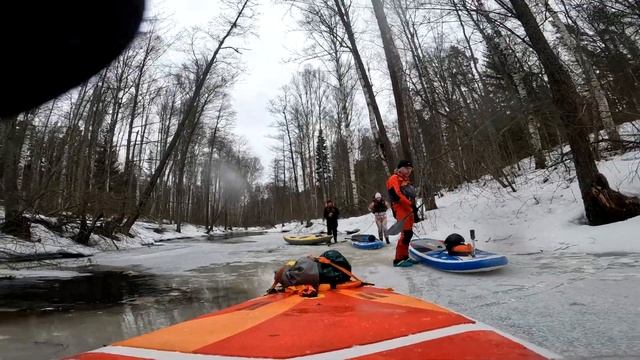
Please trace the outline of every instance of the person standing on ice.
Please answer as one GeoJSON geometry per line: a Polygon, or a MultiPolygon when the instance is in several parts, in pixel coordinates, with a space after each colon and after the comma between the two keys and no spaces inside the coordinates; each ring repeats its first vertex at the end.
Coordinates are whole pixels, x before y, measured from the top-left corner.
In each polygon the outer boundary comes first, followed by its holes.
{"type": "Polygon", "coordinates": [[[402,231],[399,239],[397,242],[395,256],[393,263],[394,267],[404,267],[413,265],[415,263],[408,257],[408,247],[413,235],[413,227],[414,221],[419,221],[416,205],[416,192],[415,187],[411,184],[410,177],[413,167],[411,161],[405,160],[401,160],[398,164],[397,168],[387,181],[387,188],[394,216],[397,221],[404,221],[402,231]]]}
{"type": "Polygon", "coordinates": [[[327,228],[327,233],[332,236],[333,234],[334,242],[337,243],[337,231],[338,225],[339,209],[333,204],[332,200],[327,200],[323,216],[326,220],[327,228]]]}
{"type": "Polygon", "coordinates": [[[368,208],[371,213],[373,213],[378,230],[379,239],[383,240],[383,234],[387,244],[390,244],[389,239],[387,232],[387,219],[386,212],[388,208],[388,203],[384,200],[382,195],[378,191],[374,197],[368,208]]]}

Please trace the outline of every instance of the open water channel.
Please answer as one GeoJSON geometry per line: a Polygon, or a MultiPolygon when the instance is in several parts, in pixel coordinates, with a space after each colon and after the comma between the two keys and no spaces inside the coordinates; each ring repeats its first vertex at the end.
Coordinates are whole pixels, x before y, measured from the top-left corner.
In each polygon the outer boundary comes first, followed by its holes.
{"type": "MultiPolygon", "coordinates": [[[[157,329],[261,295],[271,284],[273,273],[284,261],[309,254],[319,255],[327,246],[291,246],[282,241],[282,233],[256,236],[210,240],[203,238],[172,241],[157,246],[126,251],[105,253],[86,259],[60,260],[30,264],[41,270],[56,270],[44,276],[0,280],[0,360],[57,359],[157,329]],[[76,276],[57,277],[57,270],[74,271],[76,276]]],[[[374,251],[356,250],[346,241],[330,246],[342,252],[352,264],[354,273],[380,287],[390,287],[399,292],[432,301],[560,354],[569,359],[640,359],[640,253],[601,253],[597,254],[555,253],[507,254],[511,263],[505,268],[491,273],[473,274],[449,274],[419,265],[408,268],[392,268],[393,245],[374,251]]]]}

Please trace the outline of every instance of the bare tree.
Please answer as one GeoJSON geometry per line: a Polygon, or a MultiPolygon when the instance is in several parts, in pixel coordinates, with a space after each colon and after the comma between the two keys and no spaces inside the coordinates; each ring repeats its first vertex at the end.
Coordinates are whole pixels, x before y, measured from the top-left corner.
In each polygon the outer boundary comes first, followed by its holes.
{"type": "MultiPolygon", "coordinates": [[[[403,157],[411,162],[413,158],[412,154],[409,132],[411,125],[417,123],[417,115],[405,76],[404,67],[398,50],[395,44],[391,28],[388,23],[381,0],[371,0],[380,32],[382,40],[392,86],[396,108],[398,126],[403,157]]],[[[429,181],[425,179],[427,177],[421,177],[421,183],[426,190],[423,193],[423,201],[428,204],[427,209],[436,209],[437,207],[429,181]]]]}
{"type": "Polygon", "coordinates": [[[252,4],[250,0],[245,0],[238,3],[239,6],[234,18],[229,21],[229,26],[226,32],[220,39],[217,46],[200,74],[198,74],[198,80],[185,106],[182,117],[177,126],[176,131],[172,139],[169,143],[146,187],[142,194],[140,199],[134,212],[130,215],[122,226],[122,231],[127,234],[135,222],[139,217],[153,191],[158,180],[164,171],[166,164],[183,132],[188,120],[194,116],[197,110],[197,102],[206,83],[209,74],[217,59],[219,53],[223,47],[227,39],[235,33],[243,31],[242,20],[251,16],[249,15],[252,4]]]}
{"type": "Polygon", "coordinates": [[[561,41],[565,48],[574,56],[578,63],[588,86],[590,94],[596,102],[600,119],[611,143],[614,148],[620,148],[620,137],[617,131],[611,112],[608,100],[597,77],[592,63],[584,54],[577,40],[571,35],[558,13],[551,5],[548,0],[537,0],[549,13],[551,22],[560,36],[561,41]]]}
{"type": "Polygon", "coordinates": [[[627,219],[640,214],[640,202],[638,198],[625,196],[610,188],[604,175],[599,173],[590,146],[586,130],[590,113],[585,111],[584,101],[579,94],[568,72],[550,46],[528,5],[522,0],[510,0],[515,15],[522,24],[527,35],[545,70],[553,96],[554,103],[561,113],[560,117],[569,143],[571,147],[578,180],[588,222],[592,225],[599,225],[627,219]]]}
{"type": "Polygon", "coordinates": [[[11,116],[7,118],[3,118],[0,126],[2,126],[4,135],[3,144],[2,169],[4,201],[5,209],[5,221],[1,224],[0,229],[4,232],[18,236],[25,239],[30,239],[30,223],[23,216],[23,207],[18,186],[18,177],[19,173],[18,168],[20,155],[24,140],[24,136],[30,115],[27,114],[23,116],[11,116]]]}

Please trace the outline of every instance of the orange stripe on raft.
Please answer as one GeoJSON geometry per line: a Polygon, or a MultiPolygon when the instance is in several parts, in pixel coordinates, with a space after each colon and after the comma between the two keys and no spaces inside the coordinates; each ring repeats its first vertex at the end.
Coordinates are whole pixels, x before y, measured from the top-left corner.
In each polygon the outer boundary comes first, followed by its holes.
{"type": "Polygon", "coordinates": [[[62,359],[65,360],[152,360],[154,359],[136,357],[121,355],[109,354],[105,353],[93,352],[91,353],[80,354],[70,357],[62,359]]]}
{"type": "Polygon", "coordinates": [[[340,293],[350,296],[360,298],[359,294],[372,294],[379,297],[376,299],[372,299],[372,301],[383,303],[409,307],[421,309],[451,313],[451,311],[447,309],[431,303],[412,297],[399,294],[386,290],[374,288],[364,288],[360,291],[340,290],[340,293]],[[380,297],[380,295],[388,295],[384,297],[380,297]]]}
{"type": "Polygon", "coordinates": [[[192,320],[203,318],[229,313],[257,306],[258,304],[273,303],[281,300],[289,296],[291,294],[277,293],[279,294],[267,295],[263,296],[246,301],[223,309],[202,315],[192,320]]]}
{"type": "Polygon", "coordinates": [[[456,360],[460,359],[471,360],[501,360],[505,359],[514,360],[540,360],[546,358],[519,344],[492,331],[479,330],[453,335],[394,349],[354,358],[352,360],[375,360],[392,359],[415,360],[433,359],[444,360],[456,360]]]}
{"type": "Polygon", "coordinates": [[[197,350],[198,354],[255,357],[286,358],[337,350],[391,339],[425,331],[466,323],[473,323],[469,319],[451,312],[421,308],[417,306],[410,307],[373,300],[366,300],[356,297],[343,295],[341,291],[329,291],[320,299],[307,299],[284,313],[235,335],[203,347],[197,350]]]}
{"type": "MultiPolygon", "coordinates": [[[[184,322],[124,341],[113,343],[117,346],[123,346],[162,350],[185,352],[189,353],[202,347],[242,332],[273,317],[285,312],[305,299],[298,296],[286,296],[281,300],[260,307],[255,310],[241,310],[230,312],[217,313],[211,316],[202,317],[184,322]]],[[[248,307],[252,307],[255,302],[249,302],[248,307]]],[[[240,305],[247,307],[246,303],[240,305]]]]}

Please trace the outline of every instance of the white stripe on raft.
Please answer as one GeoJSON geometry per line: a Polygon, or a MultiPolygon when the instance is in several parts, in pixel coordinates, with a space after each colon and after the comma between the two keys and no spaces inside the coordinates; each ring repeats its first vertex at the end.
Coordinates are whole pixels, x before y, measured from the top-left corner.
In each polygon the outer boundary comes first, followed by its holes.
{"type": "Polygon", "coordinates": [[[492,271],[498,269],[502,268],[507,265],[499,265],[499,266],[480,268],[478,268],[466,270],[446,270],[446,272],[455,273],[475,273],[492,271]]]}
{"type": "Polygon", "coordinates": [[[539,354],[550,359],[557,359],[562,358],[557,355],[516,338],[505,334],[490,326],[482,323],[476,323],[474,324],[468,324],[456,325],[445,328],[433,330],[379,342],[362,346],[355,346],[351,348],[300,357],[292,358],[299,360],[318,360],[343,359],[367,355],[411,345],[452,335],[460,334],[471,331],[485,330],[492,331],[504,336],[517,343],[518,343],[539,354]]]}
{"type": "Polygon", "coordinates": [[[463,263],[470,263],[488,260],[505,257],[502,255],[498,255],[498,254],[486,256],[482,256],[474,258],[470,258],[466,257],[463,260],[456,256],[460,260],[451,260],[441,259],[436,257],[428,256],[416,251],[413,251],[413,255],[417,256],[423,259],[427,259],[435,262],[448,263],[454,263],[458,264],[463,263]]]}
{"type": "MultiPolygon", "coordinates": [[[[541,355],[551,359],[557,359],[562,358],[556,354],[514,337],[485,324],[480,323],[456,325],[445,328],[433,330],[370,344],[316,354],[293,358],[294,359],[305,360],[342,359],[367,355],[411,345],[426,341],[463,333],[470,331],[485,330],[493,331],[515,342],[520,344],[541,355]]],[[[252,358],[194,354],[155,350],[148,349],[116,346],[108,346],[92,351],[90,351],[96,353],[105,353],[163,360],[223,360],[225,359],[246,360],[250,359],[257,360],[266,358],[252,358]]]]}
{"type": "Polygon", "coordinates": [[[355,346],[350,348],[317,354],[294,358],[293,359],[317,360],[330,359],[344,359],[372,354],[411,345],[422,342],[448,336],[476,330],[493,330],[490,328],[482,325],[474,324],[463,324],[461,325],[456,325],[445,328],[433,330],[397,338],[361,346],[355,346]]]}
{"type": "Polygon", "coordinates": [[[502,331],[476,321],[477,324],[481,324],[488,327],[493,331],[504,337],[505,337],[517,343],[518,343],[548,359],[564,359],[561,355],[554,353],[551,351],[543,348],[524,340],[518,338],[502,331]]]}
{"type": "Polygon", "coordinates": [[[209,355],[195,354],[176,352],[138,348],[118,346],[108,346],[88,352],[91,353],[102,353],[136,357],[159,360],[228,360],[232,359],[239,360],[260,360],[265,358],[254,358],[236,357],[213,355],[209,355]]]}

